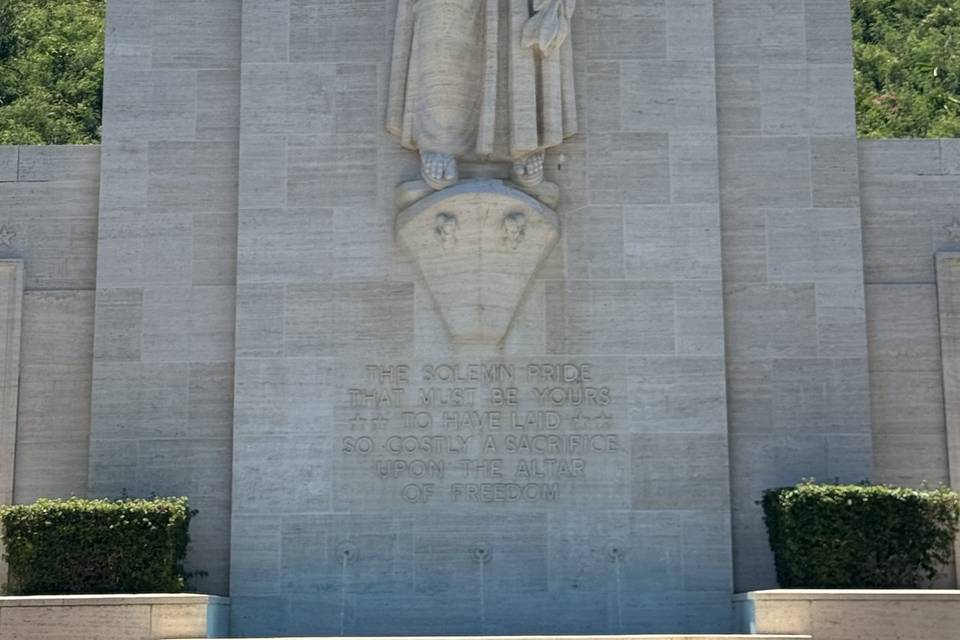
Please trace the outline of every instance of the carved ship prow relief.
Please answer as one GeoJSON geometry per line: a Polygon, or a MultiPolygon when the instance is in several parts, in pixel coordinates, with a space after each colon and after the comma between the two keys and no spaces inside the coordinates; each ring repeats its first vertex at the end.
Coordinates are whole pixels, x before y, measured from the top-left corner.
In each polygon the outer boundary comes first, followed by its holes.
{"type": "MultiPolygon", "coordinates": [[[[526,193],[500,180],[469,180],[430,194],[412,203],[399,213],[396,223],[396,237],[415,259],[454,343],[496,345],[503,341],[538,269],[560,239],[560,221],[556,212],[526,193]]],[[[417,190],[415,183],[398,187],[398,202],[404,193],[417,190]]]]}

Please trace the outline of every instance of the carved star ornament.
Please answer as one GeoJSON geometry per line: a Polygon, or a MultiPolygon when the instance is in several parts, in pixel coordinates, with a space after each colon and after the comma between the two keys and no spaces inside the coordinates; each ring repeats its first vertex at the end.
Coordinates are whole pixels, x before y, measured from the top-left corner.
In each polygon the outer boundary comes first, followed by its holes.
{"type": "Polygon", "coordinates": [[[950,242],[960,242],[960,218],[954,217],[951,223],[943,227],[947,232],[949,236],[950,242]]]}
{"type": "Polygon", "coordinates": [[[2,225],[0,228],[0,246],[7,247],[11,247],[14,239],[17,234],[9,229],[7,225],[2,225]]]}

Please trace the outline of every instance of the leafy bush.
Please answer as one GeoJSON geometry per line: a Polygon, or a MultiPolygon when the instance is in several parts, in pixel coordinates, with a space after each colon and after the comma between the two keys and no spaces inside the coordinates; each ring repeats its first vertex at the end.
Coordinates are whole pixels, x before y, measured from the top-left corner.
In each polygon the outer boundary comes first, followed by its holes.
{"type": "Polygon", "coordinates": [[[796,486],[765,491],[762,502],[771,547],[774,552],[778,582],[784,588],[911,588],[919,586],[924,579],[931,580],[951,558],[960,518],[960,496],[945,488],[932,491],[874,485],[846,485],[805,482],[796,486]]]}
{"type": "Polygon", "coordinates": [[[10,566],[10,592],[21,595],[170,592],[182,592],[185,582],[183,564],[189,541],[188,529],[192,514],[186,498],[157,498],[146,500],[89,500],[74,498],[67,500],[42,499],[32,504],[0,507],[0,523],[4,532],[5,556],[10,566]]]}

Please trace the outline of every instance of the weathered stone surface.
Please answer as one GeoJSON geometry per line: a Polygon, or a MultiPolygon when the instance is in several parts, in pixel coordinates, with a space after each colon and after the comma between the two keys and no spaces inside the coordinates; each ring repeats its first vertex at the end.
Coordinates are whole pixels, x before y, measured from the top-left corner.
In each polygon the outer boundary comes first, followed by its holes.
{"type": "MultiPolygon", "coordinates": [[[[417,4],[408,0],[400,0],[397,5],[387,102],[386,128],[405,148],[421,152],[421,178],[435,190],[453,186],[459,179],[460,160],[509,161],[511,181],[532,188],[544,179],[544,151],[579,133],[575,87],[574,48],[571,24],[576,5],[572,0],[555,0],[535,5],[488,2],[480,5],[417,4]]],[[[299,25],[291,29],[291,41],[301,34],[299,25]]],[[[359,27],[363,23],[353,19],[350,26],[359,27]]]]}
{"type": "Polygon", "coordinates": [[[97,200],[99,189],[99,146],[31,147],[0,147],[0,212],[0,259],[23,259],[31,264],[24,274],[24,285],[27,290],[93,289],[95,281],[97,248],[97,200]]]}
{"type": "Polygon", "coordinates": [[[228,631],[228,615],[230,603],[229,599],[200,595],[184,594],[177,595],[41,596],[0,598],[0,636],[14,640],[24,640],[40,637],[52,640],[160,640],[172,638],[205,638],[224,637],[228,631]]]}
{"type": "Polygon", "coordinates": [[[721,220],[731,451],[736,588],[742,590],[775,585],[761,514],[756,504],[763,489],[795,482],[804,477],[862,479],[871,475],[870,387],[868,378],[859,191],[848,17],[842,3],[720,0],[714,3],[716,31],[717,97],[721,220]]]}
{"type": "Polygon", "coordinates": [[[735,599],[742,630],[758,634],[808,634],[818,639],[833,640],[862,637],[890,640],[913,636],[920,636],[937,640],[946,640],[953,637],[953,630],[960,622],[957,606],[960,592],[947,590],[771,590],[738,594],[735,599]]]}
{"type": "Polygon", "coordinates": [[[946,418],[946,447],[951,486],[960,486],[960,413],[957,408],[960,403],[960,252],[939,252],[936,257],[937,263],[937,287],[938,293],[944,402],[946,418]]]}
{"type": "Polygon", "coordinates": [[[71,292],[27,292],[24,297],[24,319],[22,336],[15,495],[16,503],[28,502],[41,497],[67,497],[86,494],[86,473],[88,462],[90,393],[93,346],[94,291],[71,292]]]}
{"type": "Polygon", "coordinates": [[[944,392],[946,380],[941,363],[948,361],[942,352],[943,330],[948,332],[938,300],[939,277],[933,252],[952,250],[960,240],[957,233],[955,195],[960,184],[951,163],[953,142],[933,140],[865,140],[860,142],[865,277],[867,282],[868,320],[874,429],[876,435],[874,476],[879,480],[910,485],[948,483],[948,447],[944,392]]]}
{"type": "Polygon", "coordinates": [[[7,423],[3,451],[4,496],[0,502],[24,502],[43,496],[85,495],[89,444],[89,407],[93,338],[93,306],[97,248],[97,198],[99,190],[100,149],[96,146],[0,147],[0,257],[5,264],[17,264],[26,323],[18,335],[9,326],[5,334],[8,340],[15,338],[19,363],[11,375],[19,378],[19,397],[12,400],[17,407],[3,417],[7,423]]]}
{"type": "Polygon", "coordinates": [[[28,182],[45,182],[74,181],[95,184],[99,181],[99,163],[100,151],[97,145],[60,145],[56,146],[24,146],[19,148],[18,180],[28,182]]]}
{"type": "Polygon", "coordinates": [[[104,632],[111,634],[105,637],[111,640],[120,640],[124,638],[149,638],[150,606],[105,606],[99,607],[84,607],[36,606],[4,607],[0,615],[0,624],[6,637],[16,640],[25,640],[40,636],[54,640],[65,640],[81,637],[85,629],[93,637],[103,637],[104,632]],[[109,620],[109,626],[105,628],[104,619],[109,620]]]}
{"type": "Polygon", "coordinates": [[[399,213],[397,221],[397,237],[413,256],[438,307],[450,336],[455,343],[497,344],[504,340],[531,281],[540,265],[559,240],[561,227],[556,213],[524,193],[498,181],[467,181],[424,198],[399,213]]]}
{"type": "Polygon", "coordinates": [[[102,150],[94,362],[92,379],[89,472],[89,493],[113,497],[125,489],[132,495],[185,494],[201,512],[192,531],[196,567],[209,573],[193,586],[215,593],[227,592],[234,344],[239,176],[241,100],[244,79],[240,72],[242,2],[235,0],[160,3],[119,0],[108,11],[103,145],[102,150]]]}
{"type": "Polygon", "coordinates": [[[14,146],[0,146],[0,182],[14,182],[18,180],[19,148],[14,146]]]}
{"type": "Polygon", "coordinates": [[[940,147],[941,172],[946,174],[955,175],[960,174],[960,145],[956,139],[943,139],[939,141],[940,147]]]}
{"type": "MultiPolygon", "coordinates": [[[[243,20],[243,100],[241,134],[232,575],[235,632],[247,634],[606,632],[625,630],[713,630],[729,626],[731,555],[725,534],[704,537],[702,530],[724,531],[728,507],[718,164],[712,3],[607,0],[579,5],[571,23],[580,134],[547,152],[543,177],[559,187],[560,242],[547,256],[548,242],[531,254],[521,276],[494,281],[462,276],[437,250],[426,267],[394,239],[396,186],[418,179],[420,158],[379,132],[387,98],[394,1],[371,0],[340,9],[320,0],[293,0],[287,4],[245,3],[261,19],[243,20]],[[500,345],[459,344],[448,336],[449,300],[487,307],[476,291],[493,294],[509,330],[500,345]],[[640,79],[656,81],[656,92],[637,89],[640,79]],[[280,88],[270,95],[253,89],[271,83],[280,88]],[[565,379],[562,364],[577,370],[565,379]]],[[[510,165],[459,164],[461,187],[509,179],[510,165]]],[[[431,206],[451,194],[406,190],[399,209],[431,206]]],[[[431,211],[419,240],[439,247],[437,215],[459,215],[455,206],[431,211]]],[[[506,273],[507,262],[483,245],[481,273],[506,273]]],[[[493,241],[514,240],[501,224],[504,212],[494,207],[487,225],[493,241]]],[[[432,73],[470,64],[444,58],[418,62],[432,73]]],[[[462,223],[455,232],[462,249],[480,249],[466,237],[462,223]]],[[[453,88],[474,79],[433,73],[453,88]]],[[[526,215],[542,206],[511,195],[526,215]]],[[[551,194],[526,189],[543,203],[551,194]]],[[[528,226],[519,247],[535,238],[528,226]]]]}

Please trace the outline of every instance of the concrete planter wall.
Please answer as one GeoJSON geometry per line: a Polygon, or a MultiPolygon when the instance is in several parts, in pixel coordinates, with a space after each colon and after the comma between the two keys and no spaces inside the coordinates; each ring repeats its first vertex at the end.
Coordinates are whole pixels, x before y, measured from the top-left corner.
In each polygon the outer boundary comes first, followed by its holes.
{"type": "Polygon", "coordinates": [[[808,634],[819,640],[850,640],[864,638],[872,640],[898,640],[906,638],[929,640],[956,640],[960,631],[960,590],[769,590],[737,594],[734,599],[741,630],[759,634],[808,634]]]}
{"type": "Polygon", "coordinates": [[[65,596],[0,597],[0,637],[4,640],[159,640],[175,638],[220,638],[228,635],[229,613],[229,599],[215,596],[185,594],[165,595],[148,594],[144,595],[65,596]]]}

